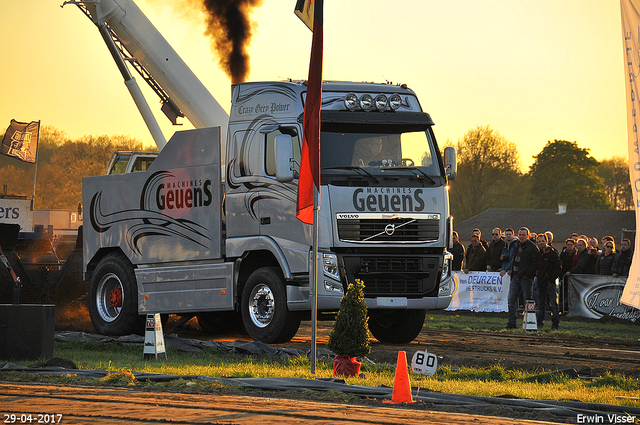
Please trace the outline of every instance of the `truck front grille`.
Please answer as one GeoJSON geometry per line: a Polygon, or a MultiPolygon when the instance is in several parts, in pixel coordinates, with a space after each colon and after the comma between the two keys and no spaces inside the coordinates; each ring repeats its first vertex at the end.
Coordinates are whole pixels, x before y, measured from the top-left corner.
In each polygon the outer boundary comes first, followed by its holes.
{"type": "Polygon", "coordinates": [[[439,238],[439,215],[428,215],[429,218],[395,217],[386,218],[379,215],[378,218],[369,218],[365,217],[353,218],[338,218],[337,222],[338,234],[339,238],[342,242],[365,243],[420,243],[437,241],[439,238]]]}
{"type": "Polygon", "coordinates": [[[347,278],[350,283],[358,279],[362,280],[365,286],[365,296],[371,297],[376,296],[390,296],[419,297],[427,295],[437,288],[438,282],[439,257],[373,256],[353,256],[345,254],[342,259],[347,274],[347,278]]]}

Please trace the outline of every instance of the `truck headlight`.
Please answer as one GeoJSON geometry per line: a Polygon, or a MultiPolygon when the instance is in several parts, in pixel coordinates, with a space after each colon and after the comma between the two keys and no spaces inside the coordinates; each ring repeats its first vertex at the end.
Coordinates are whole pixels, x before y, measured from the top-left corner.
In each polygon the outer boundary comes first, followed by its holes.
{"type": "Polygon", "coordinates": [[[324,283],[325,291],[330,292],[334,292],[342,294],[344,293],[343,287],[341,283],[338,283],[333,281],[329,281],[325,280],[324,283]]]}
{"type": "Polygon", "coordinates": [[[387,95],[381,94],[375,97],[375,107],[380,111],[385,111],[383,110],[387,107],[388,101],[387,95]]]}
{"type": "Polygon", "coordinates": [[[330,253],[323,253],[323,268],[324,274],[339,281],[340,279],[340,275],[338,266],[338,262],[336,254],[330,253]]]}
{"type": "Polygon", "coordinates": [[[449,253],[444,253],[446,254],[444,258],[439,288],[438,296],[447,296],[451,295],[452,289],[451,285],[453,280],[449,279],[450,275],[452,260],[452,255],[449,253]]]}
{"type": "Polygon", "coordinates": [[[452,286],[452,280],[447,280],[445,283],[441,282],[440,284],[438,296],[442,297],[451,295],[452,291],[451,284],[452,286]]]}
{"type": "Polygon", "coordinates": [[[360,98],[359,102],[360,104],[361,109],[365,111],[369,111],[375,108],[374,104],[374,100],[372,96],[369,94],[363,94],[360,98]]]}
{"type": "Polygon", "coordinates": [[[344,98],[345,106],[346,106],[348,110],[353,111],[358,109],[359,107],[358,98],[356,94],[354,93],[350,93],[344,98]]]}
{"type": "Polygon", "coordinates": [[[396,110],[401,106],[402,100],[401,96],[398,94],[393,94],[389,99],[389,104],[392,110],[396,110]]]}
{"type": "Polygon", "coordinates": [[[440,280],[443,281],[449,276],[450,271],[451,259],[447,257],[445,257],[443,263],[441,278],[440,280]]]}

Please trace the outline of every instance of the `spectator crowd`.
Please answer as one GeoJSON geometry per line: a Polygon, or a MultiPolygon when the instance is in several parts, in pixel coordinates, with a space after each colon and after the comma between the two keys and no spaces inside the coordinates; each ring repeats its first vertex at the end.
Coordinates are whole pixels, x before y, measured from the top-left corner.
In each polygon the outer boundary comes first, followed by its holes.
{"type": "MultiPolygon", "coordinates": [[[[521,227],[516,235],[513,229],[508,228],[503,231],[499,228],[493,229],[490,242],[483,240],[480,229],[474,229],[470,238],[471,244],[466,248],[460,243],[458,232],[453,232],[453,246],[449,250],[453,256],[453,270],[468,272],[473,271],[490,271],[510,275],[510,282],[508,298],[509,319],[507,325],[508,330],[516,328],[517,308],[518,300],[521,295],[527,300],[531,299],[536,301],[538,326],[542,328],[546,310],[550,310],[553,330],[559,329],[559,312],[557,300],[557,280],[575,274],[589,274],[606,275],[616,277],[629,275],[633,254],[629,238],[622,239],[617,249],[613,236],[605,236],[600,241],[596,238],[574,233],[564,241],[565,245],[560,251],[553,245],[554,237],[553,232],[533,233],[526,227],[521,227]]],[[[563,285],[564,291],[568,285],[563,285]]]]}

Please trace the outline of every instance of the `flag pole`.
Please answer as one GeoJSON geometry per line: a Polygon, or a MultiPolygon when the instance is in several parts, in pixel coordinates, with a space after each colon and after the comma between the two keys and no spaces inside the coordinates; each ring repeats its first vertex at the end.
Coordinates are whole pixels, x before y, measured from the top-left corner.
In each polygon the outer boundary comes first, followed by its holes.
{"type": "Polygon", "coordinates": [[[318,251],[320,178],[320,112],[322,101],[323,12],[323,0],[297,0],[294,11],[313,33],[307,88],[307,95],[304,106],[303,131],[300,168],[296,209],[296,217],[304,223],[313,225],[312,232],[311,263],[309,269],[309,281],[312,322],[311,337],[311,373],[315,375],[317,358],[317,314],[319,262],[318,251]]]}
{"type": "Polygon", "coordinates": [[[313,236],[313,255],[316,260],[314,262],[314,270],[312,286],[313,288],[312,311],[312,340],[311,344],[312,356],[311,374],[315,374],[317,361],[317,312],[318,290],[318,274],[317,270],[318,262],[319,215],[320,207],[319,202],[318,189],[314,186],[314,199],[313,236]]]}
{"type": "Polygon", "coordinates": [[[40,120],[38,120],[38,132],[36,140],[36,152],[34,162],[34,176],[33,187],[31,203],[31,209],[33,212],[35,205],[35,195],[36,187],[37,169],[37,165],[38,151],[40,143],[39,144],[40,124],[40,120]]]}

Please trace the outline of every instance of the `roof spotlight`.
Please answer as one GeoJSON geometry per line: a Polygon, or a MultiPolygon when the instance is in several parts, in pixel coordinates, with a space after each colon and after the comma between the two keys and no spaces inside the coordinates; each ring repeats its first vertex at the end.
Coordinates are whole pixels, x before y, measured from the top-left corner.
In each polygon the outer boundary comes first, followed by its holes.
{"type": "Polygon", "coordinates": [[[386,95],[384,94],[379,94],[375,99],[375,106],[379,111],[383,111],[387,106],[388,99],[386,95]]]}
{"type": "Polygon", "coordinates": [[[399,108],[402,102],[402,99],[400,95],[396,93],[392,95],[389,99],[389,104],[391,108],[391,109],[396,110],[399,108]]]}
{"type": "Polygon", "coordinates": [[[374,102],[373,97],[369,94],[363,94],[360,98],[360,106],[362,109],[366,111],[370,110],[374,108],[374,102]]]}
{"type": "Polygon", "coordinates": [[[358,109],[359,105],[358,104],[358,98],[356,94],[354,93],[350,93],[348,94],[347,94],[344,100],[345,106],[346,106],[348,110],[352,111],[358,109]]]}

